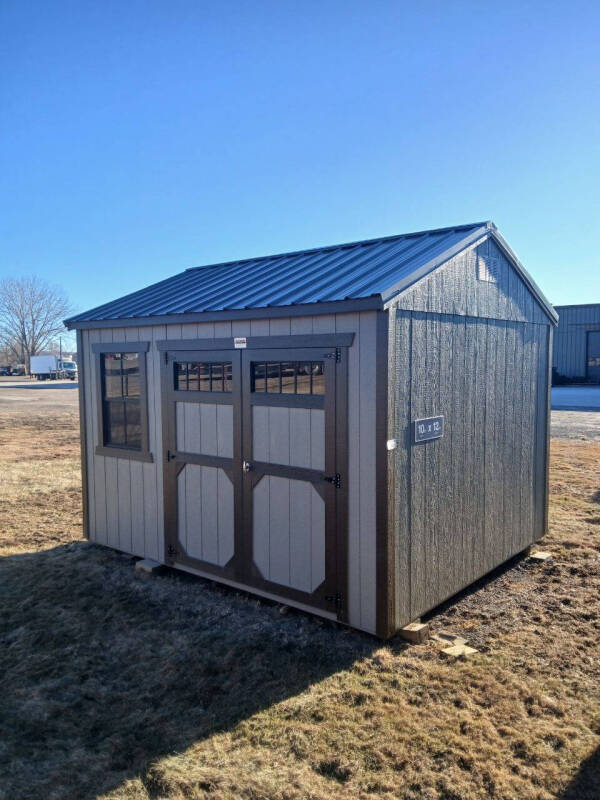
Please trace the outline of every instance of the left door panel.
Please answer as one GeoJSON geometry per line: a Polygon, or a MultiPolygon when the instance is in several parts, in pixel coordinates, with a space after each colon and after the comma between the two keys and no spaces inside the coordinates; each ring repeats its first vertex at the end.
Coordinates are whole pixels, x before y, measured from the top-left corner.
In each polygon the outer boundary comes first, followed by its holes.
{"type": "Polygon", "coordinates": [[[240,356],[235,350],[168,351],[163,355],[162,380],[164,425],[165,544],[165,559],[167,563],[178,563],[230,578],[236,578],[236,556],[239,552],[235,508],[241,489],[239,482],[240,435],[235,388],[239,385],[240,356]]]}

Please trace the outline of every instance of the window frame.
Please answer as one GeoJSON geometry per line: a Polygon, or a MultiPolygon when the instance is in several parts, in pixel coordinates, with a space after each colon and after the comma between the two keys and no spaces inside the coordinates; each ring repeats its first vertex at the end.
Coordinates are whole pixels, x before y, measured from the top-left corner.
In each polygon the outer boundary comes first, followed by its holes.
{"type": "Polygon", "coordinates": [[[96,444],[95,453],[99,455],[148,462],[153,462],[153,456],[150,451],[149,440],[147,361],[147,354],[151,342],[105,342],[92,344],[92,351],[95,357],[96,367],[95,371],[96,381],[95,394],[97,407],[98,429],[98,440],[96,444]],[[130,448],[122,445],[108,444],[105,439],[105,415],[103,391],[104,382],[103,365],[103,356],[108,353],[137,353],[139,361],[141,445],[141,449],[130,448]]]}

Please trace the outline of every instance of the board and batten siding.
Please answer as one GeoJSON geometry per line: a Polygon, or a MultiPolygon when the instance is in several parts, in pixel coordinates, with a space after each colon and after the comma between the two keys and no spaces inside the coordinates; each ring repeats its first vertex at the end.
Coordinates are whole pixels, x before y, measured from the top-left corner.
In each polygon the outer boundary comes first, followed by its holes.
{"type": "Polygon", "coordinates": [[[397,440],[397,448],[388,455],[388,521],[393,534],[395,585],[394,614],[397,628],[420,616],[522,550],[545,533],[547,521],[548,395],[552,327],[548,316],[495,243],[490,239],[458,255],[390,303],[388,436],[397,440]],[[415,444],[414,420],[443,414],[446,426],[443,438],[415,444]],[[479,256],[491,261],[495,281],[480,280],[479,256]]]}
{"type": "Polygon", "coordinates": [[[587,305],[558,307],[554,307],[559,315],[559,322],[555,335],[553,351],[553,365],[559,375],[573,379],[577,378],[585,380],[586,376],[587,348],[587,332],[592,331],[600,331],[600,303],[587,305]]]}
{"type": "Polygon", "coordinates": [[[376,514],[375,491],[376,469],[376,409],[375,388],[376,366],[376,312],[358,312],[273,319],[263,319],[82,330],[82,343],[85,378],[85,412],[88,488],[88,528],[90,540],[142,557],[164,561],[164,529],[160,355],[155,342],[167,339],[182,339],[353,332],[356,336],[349,350],[348,381],[348,579],[347,595],[349,623],[370,633],[376,631],[376,514]],[[149,432],[149,447],[154,460],[150,463],[97,455],[94,450],[99,441],[95,355],[91,352],[94,342],[150,342],[147,361],[149,432]]]}

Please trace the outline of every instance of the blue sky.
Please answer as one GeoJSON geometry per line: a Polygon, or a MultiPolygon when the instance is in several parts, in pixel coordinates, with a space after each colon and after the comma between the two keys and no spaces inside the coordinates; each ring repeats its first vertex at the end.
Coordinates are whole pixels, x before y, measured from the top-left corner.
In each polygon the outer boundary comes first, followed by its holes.
{"type": "Polygon", "coordinates": [[[96,305],[194,265],[492,218],[553,303],[600,302],[599,214],[600,210],[600,5],[596,2],[333,2],[187,2],[3,0],[0,6],[0,276],[34,273],[65,287],[78,311],[96,305]]]}

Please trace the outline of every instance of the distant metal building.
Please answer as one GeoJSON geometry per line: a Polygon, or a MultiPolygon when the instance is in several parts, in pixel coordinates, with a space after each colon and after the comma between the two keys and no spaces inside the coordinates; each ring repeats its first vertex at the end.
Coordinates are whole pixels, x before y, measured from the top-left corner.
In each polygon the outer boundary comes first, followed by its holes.
{"type": "Polygon", "coordinates": [[[66,321],[78,333],[85,530],[90,540],[266,596],[386,637],[539,539],[547,529],[549,386],[550,356],[555,312],[492,224],[487,222],[195,268],[66,321]]]}
{"type": "Polygon", "coordinates": [[[553,354],[554,382],[587,382],[600,383],[600,303],[592,304],[558,306],[554,307],[559,315],[559,320],[553,354]]]}

